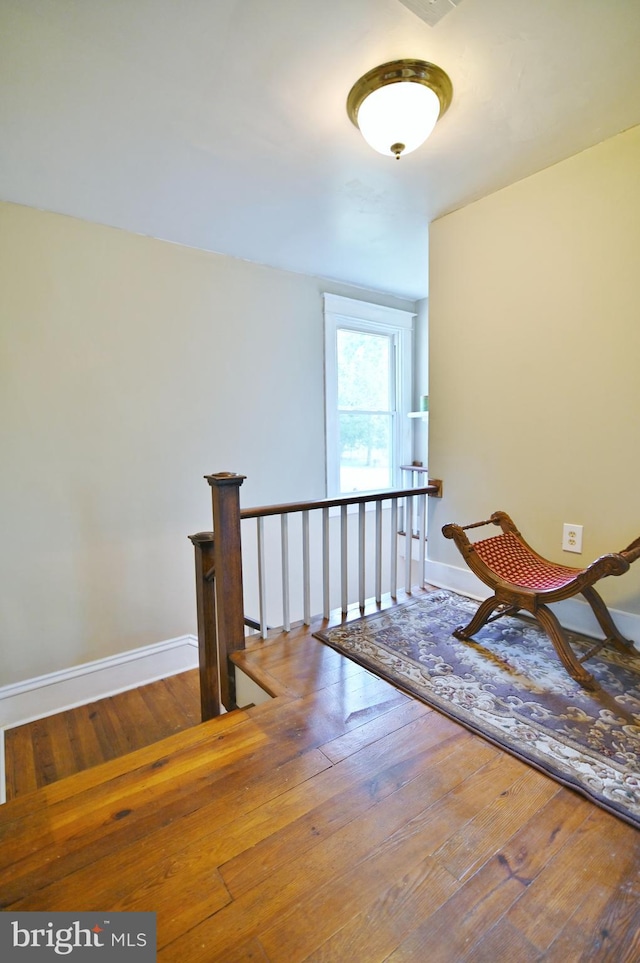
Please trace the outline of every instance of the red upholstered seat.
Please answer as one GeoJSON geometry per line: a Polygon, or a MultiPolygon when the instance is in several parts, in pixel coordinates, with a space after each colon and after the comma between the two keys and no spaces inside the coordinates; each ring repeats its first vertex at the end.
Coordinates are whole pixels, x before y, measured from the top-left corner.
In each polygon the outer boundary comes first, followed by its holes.
{"type": "Polygon", "coordinates": [[[560,565],[543,559],[536,555],[518,538],[511,532],[503,534],[473,543],[475,551],[496,576],[514,585],[539,591],[547,591],[563,587],[575,579],[584,570],[560,565]]]}
{"type": "Polygon", "coordinates": [[[451,522],[442,528],[443,536],[453,540],[473,573],[495,593],[481,602],[475,614],[467,626],[458,626],[453,633],[456,638],[473,642],[473,636],[487,623],[522,610],[534,617],[545,630],[566,669],[574,679],[587,688],[596,689],[598,684],[582,664],[608,643],[624,654],[637,654],[632,641],[624,638],[616,626],[604,602],[595,589],[593,584],[608,575],[620,575],[627,571],[631,563],[640,557],[640,536],[621,552],[602,555],[586,568],[575,568],[554,563],[537,554],[526,542],[509,516],[504,511],[496,511],[488,519],[462,527],[451,522]],[[579,657],[574,653],[561,625],[549,604],[565,600],[580,593],[588,603],[605,637],[579,657]],[[488,525],[500,526],[502,534],[472,543],[466,534],[469,529],[476,529],[488,525]]]}

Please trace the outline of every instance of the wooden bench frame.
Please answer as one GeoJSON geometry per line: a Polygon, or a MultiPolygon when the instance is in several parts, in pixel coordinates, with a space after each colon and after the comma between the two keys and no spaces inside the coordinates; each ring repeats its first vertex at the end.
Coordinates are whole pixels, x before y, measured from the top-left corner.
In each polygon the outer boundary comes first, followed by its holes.
{"type": "Polygon", "coordinates": [[[453,634],[461,640],[473,642],[473,636],[486,624],[504,615],[514,614],[522,610],[533,616],[546,632],[566,670],[581,686],[592,690],[598,688],[596,681],[582,664],[608,643],[624,654],[637,653],[632,641],[624,638],[617,628],[603,600],[592,586],[603,577],[623,574],[640,555],[640,536],[623,551],[601,556],[583,570],[554,563],[540,556],[526,542],[510,517],[504,511],[495,511],[488,520],[465,526],[446,524],[442,530],[444,536],[453,540],[470,568],[495,594],[482,602],[468,626],[458,626],[453,634]],[[579,659],[569,644],[562,626],[547,604],[570,598],[580,593],[589,604],[605,636],[603,640],[596,643],[579,659]],[[512,546],[514,537],[517,541],[517,549],[523,559],[530,561],[532,570],[548,575],[548,582],[557,581],[556,587],[546,588],[543,578],[537,586],[534,577],[530,577],[527,585],[514,574],[513,580],[503,571],[498,575],[481,555],[482,547],[506,537],[512,546]],[[491,524],[500,527],[503,534],[474,543],[469,540],[466,531],[491,524]]]}

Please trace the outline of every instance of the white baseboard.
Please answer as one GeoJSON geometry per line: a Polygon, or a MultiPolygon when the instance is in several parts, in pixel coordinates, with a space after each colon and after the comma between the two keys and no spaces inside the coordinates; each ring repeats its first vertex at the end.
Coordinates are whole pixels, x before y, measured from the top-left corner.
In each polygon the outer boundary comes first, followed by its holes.
{"type": "MultiPolygon", "coordinates": [[[[428,583],[480,600],[492,594],[488,588],[468,569],[427,560],[425,568],[425,578],[428,583]]],[[[554,603],[551,607],[564,627],[581,633],[589,637],[602,637],[601,631],[588,603],[577,598],[573,598],[558,603],[554,603]]],[[[633,641],[637,648],[640,648],[640,615],[610,608],[609,610],[618,628],[624,637],[633,641]]]]}
{"type": "Polygon", "coordinates": [[[128,651],[120,654],[27,680],[11,685],[0,687],[0,804],[6,800],[4,746],[4,731],[8,729],[138,687],[198,666],[198,644],[195,635],[186,635],[181,637],[128,651]]]}

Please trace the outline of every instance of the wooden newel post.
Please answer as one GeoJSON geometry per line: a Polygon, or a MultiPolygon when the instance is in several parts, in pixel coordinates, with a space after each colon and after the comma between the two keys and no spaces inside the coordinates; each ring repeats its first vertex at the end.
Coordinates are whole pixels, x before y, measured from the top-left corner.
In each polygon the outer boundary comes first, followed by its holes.
{"type": "Polygon", "coordinates": [[[219,660],[220,664],[220,698],[226,709],[230,710],[236,707],[234,671],[229,662],[229,654],[245,648],[240,511],[239,489],[246,476],[227,472],[205,476],[212,489],[213,533],[213,557],[215,572],[215,588],[219,660]]]}
{"type": "Polygon", "coordinates": [[[201,717],[204,722],[220,714],[220,699],[219,672],[214,568],[214,537],[212,532],[202,532],[189,537],[194,546],[195,555],[197,616],[200,681],[201,717]]]}

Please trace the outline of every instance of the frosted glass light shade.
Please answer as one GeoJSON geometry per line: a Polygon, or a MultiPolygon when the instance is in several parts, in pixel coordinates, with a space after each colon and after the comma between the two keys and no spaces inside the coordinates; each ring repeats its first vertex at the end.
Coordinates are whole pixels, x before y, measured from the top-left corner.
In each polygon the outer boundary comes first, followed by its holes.
{"type": "Polygon", "coordinates": [[[433,129],[438,119],[449,107],[452,97],[452,86],[450,78],[440,67],[425,61],[413,59],[404,59],[383,64],[368,71],[352,86],[347,99],[347,112],[353,124],[360,129],[366,141],[378,152],[397,157],[414,150],[424,142],[433,129]]]}
{"type": "Polygon", "coordinates": [[[374,91],[365,98],[358,111],[357,119],[359,128],[364,138],[370,146],[381,154],[393,156],[408,154],[424,143],[433,130],[440,114],[440,102],[436,92],[421,84],[407,81],[389,84],[374,91]]]}

